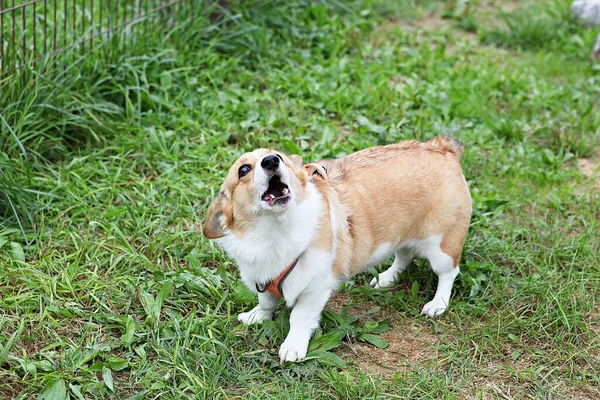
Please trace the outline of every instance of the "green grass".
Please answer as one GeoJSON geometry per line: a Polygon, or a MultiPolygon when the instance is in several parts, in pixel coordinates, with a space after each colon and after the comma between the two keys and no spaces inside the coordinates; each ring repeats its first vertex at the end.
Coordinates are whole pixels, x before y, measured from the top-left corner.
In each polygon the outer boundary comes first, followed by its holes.
{"type": "Polygon", "coordinates": [[[484,31],[483,42],[509,47],[519,47],[529,49],[547,48],[554,46],[558,52],[575,39],[578,29],[575,18],[570,9],[570,3],[560,0],[554,0],[542,3],[526,2],[511,12],[501,12],[498,18],[505,23],[506,28],[492,28],[484,31]]]}
{"type": "Polygon", "coordinates": [[[577,169],[577,158],[593,157],[600,143],[600,75],[588,63],[594,33],[576,26],[564,11],[569,1],[537,1],[534,10],[506,15],[494,8],[491,17],[509,24],[493,27],[483,24],[478,3],[443,29],[421,34],[419,19],[456,8],[454,2],[368,1],[293,1],[233,2],[214,25],[209,22],[210,9],[201,4],[169,32],[156,32],[124,50],[104,48],[79,60],[65,72],[0,82],[0,360],[0,397],[5,398],[316,398],[598,398],[600,394],[600,197],[597,187],[577,169]],[[425,261],[415,261],[393,289],[380,291],[368,288],[369,273],[345,283],[334,301],[344,311],[330,309],[312,343],[308,362],[279,366],[276,352],[288,329],[284,307],[275,321],[256,327],[241,326],[235,317],[256,301],[238,280],[234,263],[198,232],[199,223],[230,163],[245,150],[267,146],[302,155],[305,160],[341,156],[365,147],[407,139],[425,140],[441,133],[452,135],[464,144],[463,166],[475,201],[472,222],[450,308],[442,318],[433,321],[418,315],[423,304],[433,296],[436,282],[425,261]],[[542,18],[554,31],[540,34],[532,29],[542,18]],[[480,39],[462,36],[460,28],[477,32],[480,39]]]}

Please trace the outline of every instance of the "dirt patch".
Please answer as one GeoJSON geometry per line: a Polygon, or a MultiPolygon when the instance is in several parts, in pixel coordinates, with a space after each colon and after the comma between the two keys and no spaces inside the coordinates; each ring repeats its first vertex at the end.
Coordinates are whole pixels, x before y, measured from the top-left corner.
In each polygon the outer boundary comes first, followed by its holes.
{"type": "Polygon", "coordinates": [[[503,11],[506,12],[512,12],[521,5],[521,3],[517,1],[500,1],[495,4],[503,11]]]}
{"type": "Polygon", "coordinates": [[[450,28],[451,26],[450,20],[442,18],[440,14],[436,13],[432,13],[427,16],[417,20],[414,26],[418,27],[421,30],[441,30],[450,28]]]}
{"type": "Polygon", "coordinates": [[[499,12],[507,13],[511,13],[519,7],[523,5],[522,2],[516,1],[507,1],[502,0],[498,1],[486,2],[481,2],[478,4],[474,4],[473,11],[478,14],[495,14],[499,12]]]}
{"type": "MultiPolygon", "coordinates": [[[[372,311],[377,311],[377,319],[383,319],[393,317],[394,313],[389,310],[384,309],[378,310],[375,309],[376,305],[372,302],[364,301],[355,298],[344,292],[337,292],[329,300],[325,308],[325,310],[340,314],[345,310],[347,310],[349,316],[365,316],[368,314],[373,314],[372,311]]],[[[361,321],[367,318],[361,317],[361,321]]]]}
{"type": "Polygon", "coordinates": [[[593,181],[596,188],[600,189],[600,149],[596,149],[591,157],[587,158],[582,158],[577,160],[577,165],[580,170],[585,176],[593,181]]]}
{"type": "Polygon", "coordinates": [[[381,349],[363,342],[355,341],[347,342],[345,346],[339,351],[339,355],[346,360],[352,360],[356,368],[365,373],[388,377],[399,371],[413,368],[417,365],[424,366],[435,366],[437,362],[437,353],[434,349],[444,337],[431,332],[433,328],[420,326],[402,318],[398,313],[386,308],[379,308],[371,302],[363,302],[343,292],[333,296],[328,303],[326,310],[338,313],[347,311],[348,315],[361,317],[361,322],[371,319],[381,320],[389,318],[392,329],[379,336],[389,343],[388,347],[381,349]]]}
{"type": "Polygon", "coordinates": [[[472,41],[477,41],[477,33],[470,32],[454,27],[455,19],[443,18],[439,11],[432,11],[426,15],[413,20],[396,19],[385,22],[378,27],[371,38],[371,42],[376,46],[388,41],[397,29],[406,32],[412,32],[416,34],[416,41],[421,42],[427,39],[429,32],[449,32],[446,36],[446,50],[451,51],[460,38],[466,38],[472,41]]]}
{"type": "Polygon", "coordinates": [[[399,371],[411,369],[416,366],[435,367],[437,363],[437,352],[432,348],[441,341],[441,336],[431,333],[429,329],[412,324],[408,325],[400,325],[402,322],[396,321],[392,329],[380,336],[389,343],[388,347],[383,349],[359,342],[348,343],[346,348],[342,350],[342,357],[354,359],[356,368],[363,372],[388,377],[399,371]]]}

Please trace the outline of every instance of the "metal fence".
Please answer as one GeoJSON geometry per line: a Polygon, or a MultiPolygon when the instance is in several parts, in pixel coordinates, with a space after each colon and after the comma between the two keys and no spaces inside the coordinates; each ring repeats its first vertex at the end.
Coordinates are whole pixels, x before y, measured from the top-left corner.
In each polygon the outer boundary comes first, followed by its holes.
{"type": "Polygon", "coordinates": [[[83,54],[94,49],[98,42],[105,41],[119,32],[131,37],[174,25],[179,13],[183,12],[183,5],[191,0],[0,0],[0,77],[20,69],[27,65],[35,66],[40,60],[61,54],[70,49],[80,50],[83,54]]]}

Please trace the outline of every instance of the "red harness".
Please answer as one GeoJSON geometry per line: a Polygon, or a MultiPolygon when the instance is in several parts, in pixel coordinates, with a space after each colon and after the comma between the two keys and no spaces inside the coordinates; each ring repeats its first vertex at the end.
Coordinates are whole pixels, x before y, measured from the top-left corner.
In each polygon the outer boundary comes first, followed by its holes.
{"type": "Polygon", "coordinates": [[[284,298],[282,286],[284,281],[287,277],[292,271],[294,269],[303,253],[295,259],[273,280],[265,284],[260,285],[256,282],[256,288],[259,293],[263,293],[267,291],[280,298],[284,298]]]}

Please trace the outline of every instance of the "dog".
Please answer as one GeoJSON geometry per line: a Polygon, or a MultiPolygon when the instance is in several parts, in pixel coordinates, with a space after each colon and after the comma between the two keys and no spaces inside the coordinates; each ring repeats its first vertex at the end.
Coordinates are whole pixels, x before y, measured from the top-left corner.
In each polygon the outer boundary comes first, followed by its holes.
{"type": "Polygon", "coordinates": [[[437,137],[426,142],[404,141],[390,145],[369,148],[335,160],[328,160],[304,165],[301,157],[267,149],[259,149],[242,155],[231,167],[217,195],[210,206],[202,229],[207,238],[216,239],[229,256],[236,260],[242,280],[249,289],[258,294],[258,305],[249,311],[239,314],[238,319],[245,324],[253,324],[272,318],[281,297],[291,309],[289,333],[279,349],[280,362],[300,360],[305,357],[313,331],[318,328],[322,311],[338,284],[384,261],[394,254],[394,263],[370,282],[373,288],[388,288],[416,256],[426,257],[439,279],[435,296],[422,308],[422,314],[431,317],[439,316],[447,309],[453,284],[459,272],[459,263],[471,216],[471,196],[459,162],[463,147],[450,137],[437,137]]]}

